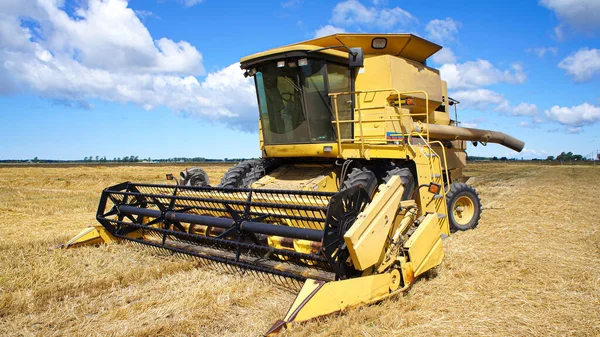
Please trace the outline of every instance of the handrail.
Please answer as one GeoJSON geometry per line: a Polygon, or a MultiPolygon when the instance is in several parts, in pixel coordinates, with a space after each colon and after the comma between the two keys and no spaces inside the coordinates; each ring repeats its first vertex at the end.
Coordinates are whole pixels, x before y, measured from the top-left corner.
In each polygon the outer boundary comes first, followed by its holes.
{"type": "MultiPolygon", "coordinates": [[[[403,129],[402,118],[402,113],[397,116],[389,116],[383,119],[370,119],[364,120],[362,117],[362,109],[360,105],[361,99],[360,95],[363,94],[386,92],[395,93],[399,101],[399,108],[402,109],[402,104],[401,97],[414,94],[423,94],[425,97],[425,113],[409,113],[405,116],[425,116],[427,125],[429,122],[429,97],[427,92],[423,90],[417,90],[413,91],[401,92],[394,88],[387,88],[383,89],[376,89],[357,91],[352,91],[332,93],[327,94],[333,99],[333,102],[335,114],[335,120],[331,122],[335,125],[336,129],[338,146],[341,152],[342,143],[350,141],[360,141],[360,152],[361,156],[365,156],[365,140],[363,124],[365,122],[382,122],[395,121],[399,122],[401,131],[403,129]],[[357,104],[354,112],[358,114],[358,119],[340,120],[337,100],[339,95],[355,95],[357,104]],[[340,123],[358,123],[361,136],[357,138],[347,139],[342,139],[341,136],[340,123]]],[[[364,110],[379,109],[387,107],[385,105],[381,107],[372,107],[364,108],[364,110]]],[[[426,139],[429,141],[429,130],[425,128],[426,139]]],[[[380,139],[372,139],[378,141],[380,139]]],[[[374,101],[374,98],[369,101],[374,101]]],[[[386,142],[387,138],[383,141],[386,142]]]]}
{"type": "MultiPolygon", "coordinates": [[[[363,124],[366,122],[398,122],[400,126],[400,131],[402,138],[408,137],[407,142],[412,151],[417,152],[413,146],[412,141],[413,136],[420,138],[427,147],[429,152],[429,163],[431,172],[434,172],[433,167],[433,155],[437,155],[435,151],[431,148],[431,144],[435,143],[439,143],[442,150],[440,161],[440,167],[443,159],[443,167],[447,168],[446,150],[440,141],[431,141],[429,127],[421,128],[417,131],[410,132],[406,134],[403,131],[403,125],[402,116],[408,116],[412,117],[421,116],[425,116],[425,125],[429,126],[429,96],[427,92],[423,90],[419,90],[400,92],[394,88],[387,88],[383,89],[377,89],[331,93],[327,94],[333,99],[333,106],[335,114],[335,118],[332,122],[335,126],[339,151],[342,153],[342,143],[353,142],[360,142],[360,156],[365,157],[365,138],[363,124]],[[361,108],[361,95],[375,94],[385,92],[397,95],[400,114],[388,116],[386,113],[385,118],[374,119],[370,118],[364,119],[362,115],[362,110],[371,110],[384,109],[388,105],[373,107],[361,108]],[[402,114],[402,96],[414,95],[419,93],[425,97],[425,113],[414,113],[402,114]],[[356,115],[352,119],[340,120],[337,101],[339,95],[354,95],[356,99],[356,107],[354,111],[356,115]],[[341,138],[341,133],[340,124],[357,123],[360,130],[360,136],[346,139],[341,138]]],[[[370,138],[369,141],[387,143],[389,140],[385,137],[383,138],[370,138]]],[[[445,169],[446,181],[450,182],[448,170],[445,169]]],[[[375,99],[375,95],[368,101],[372,103],[375,99]]],[[[448,193],[444,188],[444,196],[448,193]]]]}

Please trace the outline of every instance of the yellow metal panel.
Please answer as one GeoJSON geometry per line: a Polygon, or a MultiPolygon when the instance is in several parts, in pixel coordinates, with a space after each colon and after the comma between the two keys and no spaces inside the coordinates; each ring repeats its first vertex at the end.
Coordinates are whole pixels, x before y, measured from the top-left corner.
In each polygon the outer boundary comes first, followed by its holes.
{"type": "Polygon", "coordinates": [[[78,234],[66,243],[59,247],[68,248],[74,248],[86,245],[96,245],[104,243],[108,244],[116,241],[116,238],[109,233],[103,226],[90,226],[83,230],[78,234]]]}
{"type": "MultiPolygon", "coordinates": [[[[254,59],[271,55],[297,50],[314,50],[332,46],[344,45],[350,48],[357,47],[361,47],[365,56],[386,54],[404,57],[419,62],[423,62],[429,57],[443,48],[436,44],[411,34],[344,34],[346,33],[327,36],[301,42],[287,46],[280,47],[243,57],[240,62],[244,63],[254,59]],[[385,38],[387,41],[386,47],[382,49],[378,49],[372,48],[372,40],[375,38],[385,38]]],[[[320,51],[338,56],[347,57],[348,52],[331,49],[320,51]]]]}
{"type": "Polygon", "coordinates": [[[362,34],[340,33],[298,43],[298,45],[317,45],[323,47],[338,45],[342,44],[348,47],[360,47],[365,55],[389,54],[408,58],[419,62],[423,62],[429,57],[442,48],[441,46],[411,34],[362,34]],[[372,42],[373,38],[383,38],[387,39],[386,47],[382,49],[376,49],[372,48],[372,42]]]}
{"type": "Polygon", "coordinates": [[[372,202],[360,213],[352,226],[344,235],[344,239],[349,250],[354,267],[358,270],[364,270],[381,261],[386,247],[386,240],[390,234],[391,229],[400,203],[402,194],[404,190],[399,176],[394,176],[386,185],[380,185],[379,190],[372,202]]]}
{"type": "Polygon", "coordinates": [[[442,233],[438,224],[438,217],[436,213],[426,215],[425,217],[415,232],[411,235],[410,239],[406,242],[405,247],[408,249],[410,260],[415,271],[415,277],[418,275],[417,270],[420,274],[428,269],[423,268],[428,266],[430,268],[440,263],[443,256],[443,251],[441,251],[441,235],[442,233]]]}
{"type": "Polygon", "coordinates": [[[363,121],[362,129],[356,121],[354,124],[354,130],[355,138],[364,137],[366,142],[377,142],[382,143],[382,140],[384,140],[386,135],[386,122],[384,121],[385,115],[385,109],[382,108],[378,109],[362,110],[361,117],[363,121]]]}
{"type": "Polygon", "coordinates": [[[284,157],[282,158],[291,157],[332,157],[334,158],[338,156],[338,147],[337,143],[320,143],[318,144],[299,144],[277,145],[264,145],[264,152],[267,157],[271,158],[284,157]],[[329,152],[325,151],[328,146],[332,149],[329,152]]]}
{"type": "Polygon", "coordinates": [[[348,308],[361,304],[366,304],[373,303],[380,300],[389,295],[390,291],[391,274],[387,273],[324,283],[321,281],[307,280],[288,312],[284,320],[286,322],[299,321],[303,321],[333,313],[342,311],[348,308]]]}
{"type": "Polygon", "coordinates": [[[419,266],[414,272],[414,277],[416,277],[430,269],[438,265],[442,262],[444,255],[443,246],[441,238],[439,238],[431,249],[428,254],[423,261],[419,266]]]}
{"type": "Polygon", "coordinates": [[[252,184],[252,188],[272,189],[293,190],[327,191],[336,193],[339,189],[339,185],[337,175],[332,165],[323,165],[289,164],[280,166],[275,170],[252,184]]]}
{"type": "MultiPolygon", "coordinates": [[[[320,46],[308,43],[301,43],[293,45],[280,47],[257,53],[241,58],[239,62],[244,63],[254,59],[276,54],[294,51],[312,51],[323,48],[320,46]]],[[[344,58],[348,57],[348,51],[340,51],[333,49],[328,49],[319,51],[321,53],[327,54],[344,58]]]]}
{"type": "MultiPolygon", "coordinates": [[[[429,100],[428,108],[430,113],[442,103],[442,89],[439,71],[433,68],[427,67],[421,63],[397,57],[389,56],[384,56],[389,58],[389,74],[386,75],[391,77],[391,86],[400,92],[408,92],[416,90],[422,90],[427,92],[429,100]]],[[[425,95],[417,93],[409,96],[421,99],[415,99],[415,104],[412,108],[414,113],[425,113],[425,95]]]]}
{"type": "MultiPolygon", "coordinates": [[[[364,67],[356,74],[355,87],[355,91],[363,91],[384,88],[392,88],[389,59],[389,56],[385,55],[378,55],[371,57],[365,58],[364,63],[364,67]]],[[[389,96],[390,92],[376,92],[363,95],[360,104],[361,109],[383,106],[386,102],[387,97],[389,96]]]]}

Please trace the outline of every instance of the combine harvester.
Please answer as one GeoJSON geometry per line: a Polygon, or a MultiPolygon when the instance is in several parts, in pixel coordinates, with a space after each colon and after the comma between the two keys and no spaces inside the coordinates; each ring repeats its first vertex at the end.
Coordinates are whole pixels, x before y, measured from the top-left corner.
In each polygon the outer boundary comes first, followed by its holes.
{"type": "Polygon", "coordinates": [[[337,34],[270,50],[243,58],[240,63],[245,75],[254,78],[258,100],[261,160],[244,161],[230,169],[217,187],[210,187],[207,174],[199,167],[183,171],[177,186],[126,182],[105,189],[102,193],[96,217],[101,226],[87,228],[64,247],[127,241],[196,257],[205,262],[240,268],[290,281],[304,282],[299,294],[283,320],[277,322],[267,333],[276,332],[290,322],[307,320],[362,304],[374,303],[409,288],[418,276],[440,264],[443,258],[442,238],[454,231],[474,228],[480,219],[481,205],[476,191],[468,185],[462,171],[466,164],[466,142],[497,143],[520,152],[525,143],[500,132],[460,127],[456,117],[456,101],[448,97],[446,82],[441,81],[439,71],[426,65],[426,59],[442,48],[438,45],[410,34],[337,34]]]}

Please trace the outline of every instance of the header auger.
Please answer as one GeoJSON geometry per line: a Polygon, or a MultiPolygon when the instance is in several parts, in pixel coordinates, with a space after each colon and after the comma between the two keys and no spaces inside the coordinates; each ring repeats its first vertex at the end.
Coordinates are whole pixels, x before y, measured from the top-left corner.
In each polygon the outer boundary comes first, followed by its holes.
{"type": "Polygon", "coordinates": [[[293,321],[302,321],[340,311],[357,305],[373,303],[408,289],[418,276],[440,264],[443,258],[442,238],[454,231],[474,228],[479,222],[481,203],[475,190],[467,185],[462,170],[466,164],[466,141],[500,144],[517,151],[522,150],[524,143],[500,132],[460,127],[456,114],[457,101],[448,97],[446,85],[436,69],[426,66],[425,60],[442,47],[409,34],[337,34],[270,50],[243,58],[240,63],[245,75],[254,78],[259,110],[259,134],[262,159],[245,161],[231,168],[216,187],[211,187],[207,174],[199,166],[184,170],[177,185],[123,183],[104,189],[96,216],[100,225],[86,230],[65,245],[69,247],[115,241],[128,241],[172,252],[196,257],[202,261],[242,269],[283,280],[285,284],[304,283],[285,317],[267,332],[272,334],[293,321]]]}

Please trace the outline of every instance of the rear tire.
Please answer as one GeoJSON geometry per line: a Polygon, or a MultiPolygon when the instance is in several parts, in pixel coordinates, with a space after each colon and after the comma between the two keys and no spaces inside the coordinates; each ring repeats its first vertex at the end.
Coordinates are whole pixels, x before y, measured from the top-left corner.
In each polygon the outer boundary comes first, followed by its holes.
{"type": "Polygon", "coordinates": [[[181,178],[178,185],[187,186],[209,186],[210,182],[209,183],[209,178],[206,172],[202,168],[198,167],[192,167],[181,172],[180,175],[181,178]]]}
{"type": "Polygon", "coordinates": [[[252,184],[273,170],[277,165],[277,160],[249,160],[241,162],[228,170],[222,179],[218,187],[229,188],[250,188],[252,184]]]}
{"type": "Polygon", "coordinates": [[[464,183],[460,182],[451,184],[449,192],[447,193],[446,200],[448,208],[449,223],[451,232],[464,231],[475,228],[478,224],[481,214],[481,202],[479,196],[474,188],[464,183]]]}
{"type": "Polygon", "coordinates": [[[403,192],[401,200],[406,200],[411,199],[415,188],[415,181],[414,177],[409,168],[402,168],[396,167],[386,172],[388,173],[384,179],[383,179],[386,184],[393,176],[400,176],[402,184],[404,188],[404,192],[403,192]]]}
{"type": "Polygon", "coordinates": [[[353,168],[351,172],[344,181],[342,187],[340,191],[347,189],[354,186],[361,186],[365,189],[368,194],[370,198],[372,198],[378,185],[378,181],[376,175],[371,171],[365,168],[360,169],[358,168],[353,168]]]}

